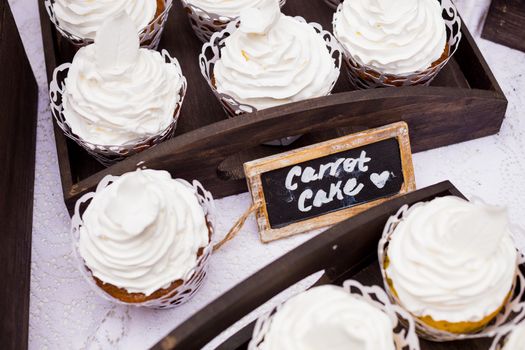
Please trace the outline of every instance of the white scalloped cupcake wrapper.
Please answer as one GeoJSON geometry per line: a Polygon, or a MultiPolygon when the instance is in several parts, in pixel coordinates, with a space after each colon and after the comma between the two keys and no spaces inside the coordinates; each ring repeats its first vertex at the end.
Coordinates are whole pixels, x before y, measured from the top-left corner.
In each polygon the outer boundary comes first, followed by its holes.
{"type": "MultiPolygon", "coordinates": [[[[203,45],[201,53],[199,56],[199,62],[201,73],[208,83],[213,92],[230,118],[237,117],[247,113],[252,113],[257,111],[256,107],[249,105],[240,103],[229,95],[217,91],[213,83],[213,71],[215,63],[221,58],[221,50],[224,46],[224,42],[238,27],[239,19],[234,22],[230,22],[224,30],[214,33],[209,41],[203,45]]],[[[339,43],[331,33],[323,29],[321,25],[317,23],[311,22],[309,23],[324,40],[327,48],[335,63],[335,69],[340,72],[342,61],[342,49],[339,43]]],[[[270,145],[289,145],[301,136],[290,136],[281,139],[267,142],[263,144],[270,145]]],[[[339,77],[339,73],[331,84],[329,91],[331,92],[339,77]]],[[[303,17],[296,16],[295,19],[303,23],[307,23],[303,17]]]]}
{"type": "Polygon", "coordinates": [[[207,272],[208,262],[213,250],[213,246],[212,242],[215,229],[215,205],[211,193],[205,190],[197,179],[190,183],[182,179],[176,179],[174,180],[193,190],[204,212],[210,232],[210,239],[208,244],[204,249],[202,254],[197,260],[196,266],[186,273],[182,284],[166,295],[156,299],[140,303],[126,303],[108,294],[97,285],[90,271],[86,266],[84,261],[80,254],[78,245],[80,234],[80,229],[83,224],[81,213],[81,206],[85,207],[97,193],[105,188],[117,179],[117,176],[108,175],[101,180],[94,192],[86,193],[76,202],[74,212],[71,223],[71,233],[73,240],[73,251],[79,270],[84,278],[96,294],[105,299],[115,303],[120,304],[157,309],[163,309],[172,308],[182,304],[190,299],[198,290],[202,284],[207,272]]]}
{"type": "MultiPolygon", "coordinates": [[[[379,309],[389,316],[394,326],[393,331],[394,340],[397,349],[410,350],[420,350],[419,341],[415,329],[415,323],[410,314],[400,307],[391,303],[387,295],[380,286],[365,286],[354,280],[348,280],[343,283],[343,289],[348,293],[362,300],[379,309]]],[[[285,302],[274,308],[274,309],[258,318],[255,325],[251,341],[248,346],[248,350],[258,350],[263,342],[265,337],[271,326],[273,316],[281,309],[285,302]]]]}
{"type": "MultiPolygon", "coordinates": [[[[192,4],[190,0],[181,0],[183,7],[187,14],[191,26],[196,36],[204,43],[209,41],[211,37],[215,32],[219,32],[223,30],[232,22],[237,21],[237,18],[234,18],[217,14],[211,13],[203,9],[192,4]]],[[[285,5],[286,1],[287,0],[278,0],[281,8],[285,5]]]]}
{"type": "Polygon", "coordinates": [[[62,102],[62,96],[66,90],[66,83],[67,73],[71,65],[70,63],[64,63],[56,68],[53,74],[53,78],[49,90],[51,111],[57,124],[67,137],[74,141],[83,148],[103,165],[108,166],[162,142],[172,137],[176,128],[187,89],[187,83],[186,79],[183,75],[179,63],[176,58],[171,57],[167,51],[163,50],[161,54],[166,63],[174,65],[179,73],[182,80],[182,86],[179,92],[180,100],[177,105],[172,121],[168,127],[156,135],[151,136],[138,141],[121,145],[97,145],[84,140],[75,134],[71,129],[64,114],[62,102]]]}
{"type": "MultiPolygon", "coordinates": [[[[168,17],[169,11],[173,4],[173,0],[164,0],[165,7],[163,12],[158,16],[145,28],[139,34],[141,46],[151,49],[157,49],[159,43],[168,17]]],[[[54,25],[57,31],[74,45],[78,47],[84,46],[93,43],[93,39],[83,38],[69,32],[61,27],[59,21],[55,15],[53,6],[54,0],[44,0],[44,5],[51,21],[54,25]]]]}
{"type": "MultiPolygon", "coordinates": [[[[457,50],[462,37],[461,28],[462,23],[456,7],[451,0],[435,0],[440,2],[442,9],[442,15],[446,25],[447,39],[449,50],[447,58],[438,64],[423,71],[403,75],[385,74],[378,71],[373,67],[362,65],[356,61],[343,45],[345,66],[347,67],[347,75],[352,86],[357,89],[365,89],[381,87],[392,87],[422,85],[428,86],[441,70],[449,61],[457,50]]],[[[342,2],[337,8],[336,14],[342,11],[342,2]]],[[[330,0],[324,0],[328,2],[333,2],[330,0]]]]}
{"type": "MultiPolygon", "coordinates": [[[[517,263],[517,275],[512,290],[511,296],[498,315],[482,329],[476,332],[461,334],[452,333],[438,330],[429,326],[413,315],[416,325],[416,331],[421,338],[437,342],[442,342],[458,340],[497,337],[499,339],[507,334],[512,328],[525,319],[525,302],[524,298],[525,288],[525,277],[521,269],[525,269],[525,256],[520,252],[517,263]]],[[[382,236],[378,245],[378,257],[382,275],[384,287],[392,303],[403,307],[401,301],[393,294],[387,281],[386,270],[384,265],[390,239],[396,227],[411,210],[421,204],[418,203],[410,207],[407,204],[400,208],[396,214],[390,217],[385,225],[382,236]]]]}

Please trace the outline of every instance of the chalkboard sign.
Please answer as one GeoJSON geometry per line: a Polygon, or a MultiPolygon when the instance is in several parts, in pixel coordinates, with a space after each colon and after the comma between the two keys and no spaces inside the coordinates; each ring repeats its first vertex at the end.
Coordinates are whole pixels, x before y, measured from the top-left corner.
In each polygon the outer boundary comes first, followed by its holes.
{"type": "Polygon", "coordinates": [[[387,199],[415,189],[415,185],[407,124],[400,122],[376,129],[370,130],[284,153],[246,163],[244,168],[254,203],[257,207],[257,219],[262,241],[266,242],[339,222],[387,199]]]}

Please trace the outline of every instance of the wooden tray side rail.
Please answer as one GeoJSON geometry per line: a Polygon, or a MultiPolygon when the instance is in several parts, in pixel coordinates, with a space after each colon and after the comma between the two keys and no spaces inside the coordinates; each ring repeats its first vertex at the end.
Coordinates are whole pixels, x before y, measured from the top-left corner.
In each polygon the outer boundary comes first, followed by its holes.
{"type": "MultiPolygon", "coordinates": [[[[181,349],[188,350],[201,348],[234,323],[285,289],[313,273],[324,270],[325,274],[319,283],[327,283],[336,280],[350,269],[363,266],[363,262],[375,259],[369,254],[374,254],[384,226],[389,216],[393,215],[403,205],[429,200],[439,196],[450,195],[463,196],[450,182],[446,181],[402,196],[384,203],[337,225],[293,250],[251,276],[195,314],[155,345],[153,349],[181,349]]],[[[234,342],[243,343],[249,339],[234,338],[234,342]]],[[[247,330],[242,330],[242,334],[251,335],[247,330]]],[[[232,348],[231,344],[225,348],[232,348]]]]}

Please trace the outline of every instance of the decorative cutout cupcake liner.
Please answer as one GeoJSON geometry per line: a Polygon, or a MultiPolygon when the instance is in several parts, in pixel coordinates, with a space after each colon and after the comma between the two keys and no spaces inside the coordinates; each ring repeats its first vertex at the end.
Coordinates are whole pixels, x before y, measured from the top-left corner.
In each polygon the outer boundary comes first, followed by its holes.
{"type": "MultiPolygon", "coordinates": [[[[423,71],[400,75],[392,74],[384,74],[370,66],[362,65],[356,61],[348,51],[343,47],[344,53],[344,59],[350,83],[357,89],[365,89],[381,87],[393,87],[419,85],[423,85],[428,86],[455,53],[458,47],[462,36],[461,29],[461,19],[455,6],[451,0],[436,0],[440,2],[442,9],[442,14],[446,27],[448,50],[448,57],[438,64],[431,67],[423,71]]],[[[342,12],[342,2],[337,8],[337,13],[342,12]]],[[[325,0],[327,2],[334,3],[338,0],[325,0]]]]}
{"type": "MultiPolygon", "coordinates": [[[[173,0],[164,0],[164,11],[159,15],[141,31],[139,35],[141,46],[151,49],[157,49],[159,43],[168,17],[169,11],[173,5],[173,0]]],[[[55,14],[53,6],[55,0],[44,0],[44,5],[51,21],[55,26],[56,30],[64,37],[70,41],[74,45],[80,47],[93,43],[93,40],[88,38],[82,38],[69,32],[61,27],[56,15],[55,14]]]]}
{"type": "Polygon", "coordinates": [[[62,103],[62,97],[66,90],[66,82],[67,74],[71,65],[70,63],[65,63],[57,67],[54,72],[52,81],[49,90],[51,110],[57,124],[61,128],[65,135],[82,147],[91,155],[104,165],[108,166],[127,157],[140,152],[172,137],[174,133],[181,110],[187,88],[187,82],[181,71],[180,65],[176,58],[171,57],[167,51],[163,50],[161,54],[166,63],[174,65],[179,73],[182,80],[182,86],[180,92],[180,100],[177,104],[172,122],[166,129],[157,134],[138,141],[121,145],[97,145],[84,140],[75,134],[73,132],[67,122],[62,103]]]}
{"type": "MultiPolygon", "coordinates": [[[[214,33],[226,29],[229,23],[236,21],[239,19],[208,12],[205,10],[192,4],[190,0],[181,0],[183,7],[187,14],[191,26],[196,36],[204,43],[208,42],[214,33]]],[[[286,1],[287,0],[278,0],[281,8],[285,5],[286,1]]]]}
{"type": "Polygon", "coordinates": [[[179,179],[175,180],[194,191],[199,203],[204,211],[210,232],[210,239],[208,244],[204,249],[202,255],[198,257],[196,266],[187,273],[183,280],[182,284],[174,289],[168,294],[156,299],[140,303],[127,303],[108,294],[97,285],[90,270],[86,266],[83,259],[80,254],[78,244],[80,236],[80,229],[83,224],[81,213],[81,206],[85,207],[99,191],[101,191],[119,177],[108,175],[101,180],[94,192],[88,193],[82,196],[76,203],[73,218],[72,216],[71,232],[73,239],[73,250],[75,259],[82,275],[96,294],[109,301],[120,304],[159,309],[171,308],[182,304],[190,299],[197,291],[200,287],[206,275],[207,271],[208,261],[213,251],[213,246],[212,241],[214,232],[215,212],[215,205],[211,193],[205,190],[199,182],[195,179],[191,184],[185,180],[179,179]]]}
{"type": "MultiPolygon", "coordinates": [[[[517,275],[512,290],[511,296],[497,316],[482,329],[476,332],[461,334],[452,333],[438,330],[427,325],[412,314],[416,324],[416,331],[421,338],[437,342],[442,342],[467,339],[486,338],[495,337],[500,340],[519,323],[525,319],[525,300],[523,299],[525,291],[525,276],[521,270],[525,268],[525,256],[520,253],[518,259],[517,275]]],[[[402,307],[400,300],[393,294],[387,281],[386,270],[384,265],[389,243],[392,235],[397,225],[415,208],[422,204],[418,203],[409,208],[408,204],[401,207],[396,214],[388,219],[378,246],[378,255],[383,281],[384,287],[392,303],[402,307]]]]}
{"type": "Polygon", "coordinates": [[[344,0],[323,0],[329,7],[335,10],[343,1],[344,0]]]}
{"type": "MultiPolygon", "coordinates": [[[[237,117],[243,114],[256,112],[258,110],[253,106],[237,102],[234,98],[229,95],[218,92],[214,85],[214,81],[213,72],[215,64],[221,57],[221,49],[225,46],[224,42],[238,28],[239,19],[227,25],[223,31],[214,33],[209,41],[203,45],[201,54],[199,56],[199,63],[202,74],[213,92],[230,118],[237,117]]],[[[329,32],[323,29],[319,23],[308,22],[323,39],[329,52],[335,63],[335,69],[340,71],[342,60],[342,49],[336,38],[329,32]]],[[[279,140],[270,141],[265,143],[267,145],[289,145],[300,137],[300,135],[286,137],[279,140]]],[[[339,73],[331,84],[329,91],[332,91],[338,79],[339,73]]],[[[303,23],[307,23],[303,17],[296,16],[295,19],[303,23]]]]}
{"type": "MultiPolygon", "coordinates": [[[[400,307],[390,302],[388,297],[380,286],[365,286],[354,280],[348,280],[343,283],[343,290],[379,309],[389,316],[394,326],[393,331],[395,345],[397,350],[420,350],[419,341],[415,329],[415,324],[411,315],[406,311],[400,307]]],[[[269,330],[271,325],[273,316],[283,307],[284,303],[258,318],[255,325],[253,335],[248,347],[249,350],[258,350],[263,342],[265,337],[269,330]]]]}

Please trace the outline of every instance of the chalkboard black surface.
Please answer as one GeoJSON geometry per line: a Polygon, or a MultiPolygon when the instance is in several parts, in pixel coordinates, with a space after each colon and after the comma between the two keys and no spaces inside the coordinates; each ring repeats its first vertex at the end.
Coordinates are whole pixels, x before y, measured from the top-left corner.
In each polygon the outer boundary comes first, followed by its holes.
{"type": "Polygon", "coordinates": [[[387,199],[415,189],[415,184],[408,131],[408,126],[403,121],[379,128],[365,131],[265,158],[245,163],[244,169],[256,211],[261,240],[265,242],[337,223],[387,199]]]}
{"type": "Polygon", "coordinates": [[[375,143],[329,155],[302,163],[268,172],[261,175],[269,222],[272,229],[279,228],[292,223],[315,217],[335,211],[397,194],[401,190],[404,180],[399,145],[397,138],[389,138],[375,143]]]}

